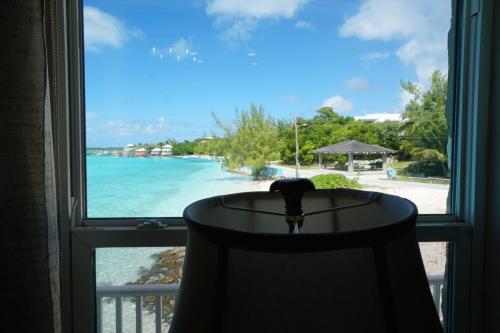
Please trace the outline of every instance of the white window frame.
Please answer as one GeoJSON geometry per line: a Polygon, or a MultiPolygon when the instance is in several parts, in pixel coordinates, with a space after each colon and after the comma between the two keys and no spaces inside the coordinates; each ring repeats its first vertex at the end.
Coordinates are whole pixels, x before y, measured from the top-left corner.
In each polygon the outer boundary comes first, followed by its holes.
{"type": "MultiPolygon", "coordinates": [[[[85,216],[85,123],[82,21],[82,0],[53,0],[50,6],[54,33],[50,42],[53,48],[57,50],[51,62],[57,70],[55,87],[57,99],[53,101],[56,112],[56,128],[59,135],[56,139],[59,189],[61,193],[59,204],[59,214],[62,221],[69,220],[61,226],[63,325],[66,332],[95,332],[96,325],[95,290],[95,249],[105,247],[185,246],[187,232],[182,218],[154,218],[168,225],[165,229],[151,230],[138,230],[137,225],[148,220],[139,218],[89,219],[85,216]]],[[[454,122],[453,172],[451,209],[452,215],[421,215],[418,219],[417,229],[419,241],[430,242],[444,241],[451,242],[448,264],[448,303],[446,328],[448,332],[481,332],[481,317],[482,289],[481,240],[484,236],[485,199],[487,139],[487,107],[489,80],[488,68],[490,63],[491,11],[493,0],[453,0],[458,10],[455,52],[456,56],[456,69],[448,74],[455,78],[455,87],[449,94],[454,100],[455,117],[454,122]]]]}

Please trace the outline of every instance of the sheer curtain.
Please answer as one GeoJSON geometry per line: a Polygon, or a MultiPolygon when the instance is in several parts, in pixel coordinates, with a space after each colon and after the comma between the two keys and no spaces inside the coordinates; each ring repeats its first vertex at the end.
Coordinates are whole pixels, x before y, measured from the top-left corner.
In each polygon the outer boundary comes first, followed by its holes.
{"type": "Polygon", "coordinates": [[[54,150],[52,135],[51,112],[44,30],[44,0],[2,0],[0,6],[0,212],[0,326],[3,330],[15,332],[60,332],[58,237],[54,150]]]}

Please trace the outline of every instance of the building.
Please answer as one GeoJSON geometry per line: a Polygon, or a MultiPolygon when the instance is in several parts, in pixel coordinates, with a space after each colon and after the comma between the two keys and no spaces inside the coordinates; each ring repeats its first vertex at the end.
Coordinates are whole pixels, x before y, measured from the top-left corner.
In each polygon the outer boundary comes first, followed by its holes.
{"type": "Polygon", "coordinates": [[[168,144],[167,144],[163,146],[161,150],[161,156],[171,156],[172,154],[172,150],[173,146],[168,144]]]}
{"type": "Polygon", "coordinates": [[[135,156],[138,157],[142,157],[146,156],[147,152],[148,151],[144,148],[140,148],[135,150],[135,156]]]}
{"type": "Polygon", "coordinates": [[[375,122],[396,121],[402,121],[402,119],[401,114],[383,113],[374,113],[372,114],[366,114],[362,116],[355,116],[354,119],[360,121],[371,122],[375,122]]]}
{"type": "Polygon", "coordinates": [[[133,150],[135,145],[133,144],[128,144],[123,148],[122,155],[123,156],[129,156],[134,155],[134,151],[133,150]]]}
{"type": "Polygon", "coordinates": [[[160,156],[161,152],[161,149],[159,148],[156,148],[152,149],[149,153],[150,156],[160,156]]]}

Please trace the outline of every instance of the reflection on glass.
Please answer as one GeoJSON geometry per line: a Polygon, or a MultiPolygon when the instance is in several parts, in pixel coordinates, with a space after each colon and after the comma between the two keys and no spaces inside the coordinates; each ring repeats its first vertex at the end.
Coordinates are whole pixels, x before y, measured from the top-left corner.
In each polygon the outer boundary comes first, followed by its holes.
{"type": "Polygon", "coordinates": [[[448,59],[447,36],[450,27],[451,1],[406,1],[368,0],[332,2],[328,0],[267,2],[225,1],[112,1],[84,0],[85,85],[88,217],[181,216],[184,207],[197,199],[234,192],[267,190],[271,179],[282,177],[310,177],[321,188],[349,187],[384,192],[405,197],[416,203],[420,213],[446,213],[451,172],[448,135],[451,118],[446,112],[448,59]]]}

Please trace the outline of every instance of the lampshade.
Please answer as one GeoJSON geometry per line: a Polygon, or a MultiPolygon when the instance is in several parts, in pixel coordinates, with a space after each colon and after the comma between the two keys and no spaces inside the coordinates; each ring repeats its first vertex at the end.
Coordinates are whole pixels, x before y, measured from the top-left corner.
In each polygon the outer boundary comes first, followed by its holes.
{"type": "Polygon", "coordinates": [[[414,204],[400,197],[380,193],[345,189],[308,191],[303,194],[301,209],[296,209],[293,217],[293,199],[287,198],[286,205],[281,194],[276,192],[253,192],[214,197],[195,202],[185,209],[184,218],[188,227],[188,240],[182,280],[170,332],[176,333],[219,332],[442,332],[442,328],[433,302],[416,238],[415,225],[417,210],[414,204]]]}

